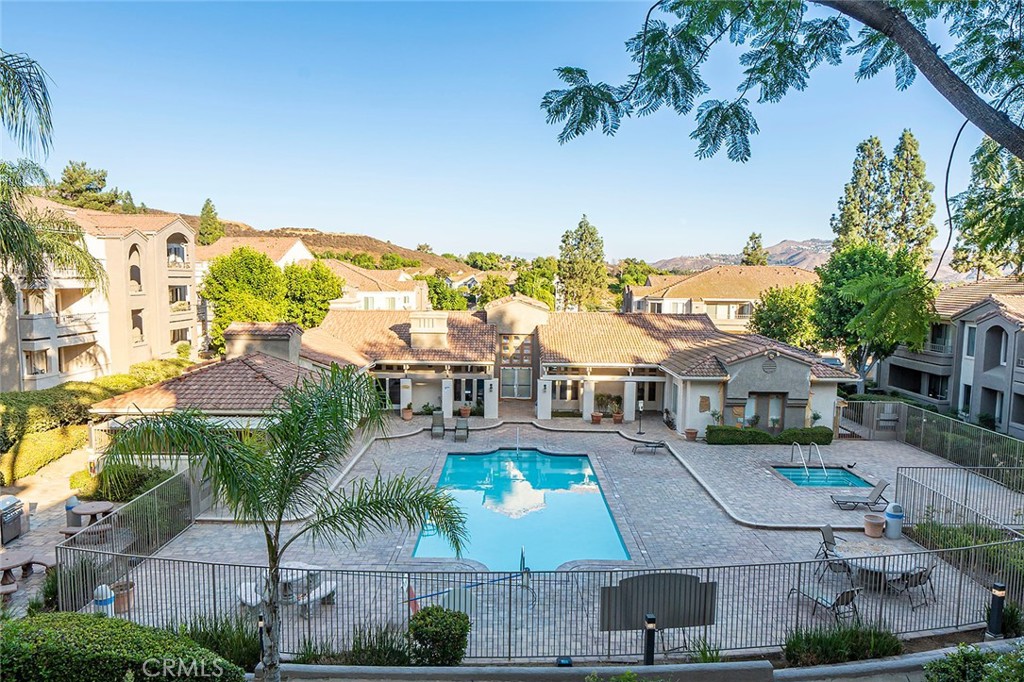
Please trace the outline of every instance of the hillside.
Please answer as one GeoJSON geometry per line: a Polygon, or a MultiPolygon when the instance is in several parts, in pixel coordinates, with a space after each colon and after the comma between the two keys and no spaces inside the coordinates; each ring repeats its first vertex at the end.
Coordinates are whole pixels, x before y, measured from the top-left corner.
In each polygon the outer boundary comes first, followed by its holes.
{"type": "MultiPolygon", "coordinates": [[[[826,262],[832,249],[832,240],[816,239],[802,240],[785,240],[774,245],[766,247],[770,264],[792,266],[812,270],[826,262]]],[[[741,256],[737,254],[705,254],[697,256],[681,256],[656,261],[650,264],[660,269],[678,272],[700,270],[719,265],[739,264],[741,256]]],[[[969,276],[953,271],[949,266],[950,254],[946,254],[936,279],[941,282],[965,281],[969,276]]],[[[928,267],[929,276],[934,266],[934,258],[938,256],[937,251],[928,267]]]]}
{"type": "Polygon", "coordinates": [[[403,257],[420,261],[424,269],[431,268],[444,269],[450,273],[471,272],[471,268],[462,263],[450,260],[434,254],[425,253],[403,247],[365,235],[323,232],[314,228],[286,227],[259,231],[245,224],[226,222],[226,236],[252,236],[256,232],[262,235],[300,237],[307,246],[315,253],[326,251],[366,253],[378,258],[385,253],[392,253],[403,257]]]}

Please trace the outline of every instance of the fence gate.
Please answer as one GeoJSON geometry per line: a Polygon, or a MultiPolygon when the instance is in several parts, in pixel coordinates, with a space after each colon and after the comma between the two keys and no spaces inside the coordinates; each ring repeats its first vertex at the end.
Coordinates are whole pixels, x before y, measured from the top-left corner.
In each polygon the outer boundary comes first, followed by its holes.
{"type": "Polygon", "coordinates": [[[853,402],[837,401],[834,429],[838,439],[897,440],[898,430],[907,405],[897,402],[853,402]]]}

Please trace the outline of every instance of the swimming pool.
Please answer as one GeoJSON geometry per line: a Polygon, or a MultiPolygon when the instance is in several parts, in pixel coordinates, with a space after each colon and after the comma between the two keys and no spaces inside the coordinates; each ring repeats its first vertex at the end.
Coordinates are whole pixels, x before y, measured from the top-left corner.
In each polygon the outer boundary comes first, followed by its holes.
{"type": "Polygon", "coordinates": [[[835,467],[828,467],[824,470],[820,467],[809,467],[807,471],[801,466],[774,466],[774,470],[784,477],[800,487],[851,487],[872,488],[871,484],[859,476],[846,469],[835,467]]]}
{"type": "MultiPolygon", "coordinates": [[[[629,556],[588,457],[584,455],[549,455],[536,450],[501,450],[485,454],[448,454],[437,486],[449,490],[466,516],[470,540],[462,556],[482,563],[495,572],[519,570],[521,549],[525,547],[526,565],[533,570],[553,570],[565,562],[576,560],[629,560],[629,556]]],[[[414,557],[455,557],[452,547],[427,525],[421,533],[413,553],[414,557]]]]}

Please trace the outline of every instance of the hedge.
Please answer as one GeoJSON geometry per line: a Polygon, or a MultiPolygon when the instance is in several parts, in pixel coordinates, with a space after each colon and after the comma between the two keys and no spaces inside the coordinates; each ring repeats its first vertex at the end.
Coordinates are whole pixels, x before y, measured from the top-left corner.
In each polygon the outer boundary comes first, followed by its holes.
{"type": "Polygon", "coordinates": [[[48,431],[27,434],[4,454],[0,455],[0,485],[9,485],[21,478],[35,473],[44,466],[87,444],[88,440],[88,425],[83,424],[58,428],[48,431]]]}
{"type": "Polygon", "coordinates": [[[217,654],[196,644],[188,638],[165,631],[141,626],[119,618],[109,618],[99,614],[45,613],[7,622],[0,634],[0,667],[5,677],[22,682],[51,682],[73,678],[77,682],[119,682],[125,679],[143,680],[156,674],[163,679],[217,679],[223,682],[243,682],[244,671],[217,654]]]}
{"type": "Polygon", "coordinates": [[[119,502],[127,502],[165,481],[174,475],[174,471],[153,467],[148,467],[131,464],[111,464],[104,467],[98,476],[92,476],[87,469],[77,472],[70,477],[69,484],[71,488],[76,490],[79,498],[85,500],[98,499],[119,502]]]}
{"type": "Polygon", "coordinates": [[[829,445],[833,439],[833,431],[828,427],[820,426],[800,428],[791,428],[783,430],[777,435],[773,435],[765,431],[753,428],[739,428],[727,426],[717,426],[713,425],[706,428],[706,443],[714,445],[778,444],[783,445],[788,445],[794,442],[804,445],[815,443],[822,445],[829,445]]]}

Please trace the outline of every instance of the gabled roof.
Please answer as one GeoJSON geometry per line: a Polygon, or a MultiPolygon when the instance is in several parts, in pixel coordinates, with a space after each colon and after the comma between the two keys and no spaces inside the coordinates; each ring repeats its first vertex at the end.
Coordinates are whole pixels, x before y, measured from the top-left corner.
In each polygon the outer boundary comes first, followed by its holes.
{"type": "Polygon", "coordinates": [[[720,332],[696,345],[674,353],[660,365],[678,376],[693,377],[724,377],[728,375],[728,366],[759,355],[778,354],[809,365],[813,376],[820,379],[857,379],[855,374],[822,362],[820,356],[758,334],[729,334],[720,332]]]}
{"type": "Polygon", "coordinates": [[[779,287],[785,288],[800,283],[813,283],[818,281],[817,273],[793,266],[717,266],[694,274],[677,277],[657,286],[643,287],[629,287],[634,299],[642,297],[650,298],[712,300],[716,299],[731,300],[757,300],[768,288],[779,287]]]}
{"type": "Polygon", "coordinates": [[[372,364],[372,360],[356,350],[346,341],[323,331],[318,328],[307,330],[303,335],[300,353],[300,357],[322,366],[328,367],[335,363],[341,366],[352,365],[362,368],[372,364]]]}
{"type": "Polygon", "coordinates": [[[236,333],[259,337],[274,337],[284,335],[302,335],[302,329],[297,324],[289,322],[242,322],[236,321],[230,323],[225,330],[225,334],[236,333]]]}
{"type": "Polygon", "coordinates": [[[227,237],[226,236],[209,245],[196,245],[196,261],[209,261],[217,257],[229,254],[236,248],[249,247],[267,256],[276,263],[282,259],[296,243],[301,243],[301,239],[297,237],[264,236],[242,237],[227,237]]]}
{"type": "Polygon", "coordinates": [[[121,214],[74,207],[33,195],[25,196],[26,206],[43,213],[54,212],[75,222],[85,233],[99,237],[123,238],[136,231],[145,234],[152,234],[180,221],[182,230],[190,234],[194,232],[178,214],[121,214]]]}
{"type": "Polygon", "coordinates": [[[214,362],[199,366],[179,376],[154,385],[137,389],[94,404],[92,410],[99,413],[128,414],[139,412],[164,412],[188,409],[201,409],[207,412],[222,414],[242,414],[263,413],[269,410],[284,390],[314,375],[314,371],[302,368],[285,360],[257,352],[228,360],[214,362]]]}
{"type": "Polygon", "coordinates": [[[424,288],[428,285],[423,281],[413,279],[402,270],[369,270],[344,261],[333,259],[323,259],[319,261],[334,273],[343,279],[345,283],[345,289],[355,289],[361,291],[414,291],[418,288],[424,288]]]}
{"type": "Polygon", "coordinates": [[[948,287],[941,290],[936,297],[935,304],[936,311],[941,318],[949,319],[956,317],[977,305],[987,300],[991,295],[1024,295],[1024,282],[1015,277],[1001,277],[948,287]]]}
{"type": "Polygon", "coordinates": [[[374,362],[407,361],[450,363],[482,362],[493,363],[496,357],[496,329],[486,323],[486,315],[482,312],[448,311],[447,316],[447,348],[413,348],[411,344],[411,316],[416,313],[409,311],[330,310],[316,331],[326,336],[317,336],[318,352],[330,355],[353,352],[374,362]],[[333,337],[338,348],[331,346],[328,337],[333,337]]]}
{"type": "Polygon", "coordinates": [[[550,312],[550,307],[545,303],[534,298],[517,293],[497,299],[491,301],[484,306],[485,311],[494,309],[512,302],[516,302],[525,304],[537,308],[541,310],[550,312]]]}

